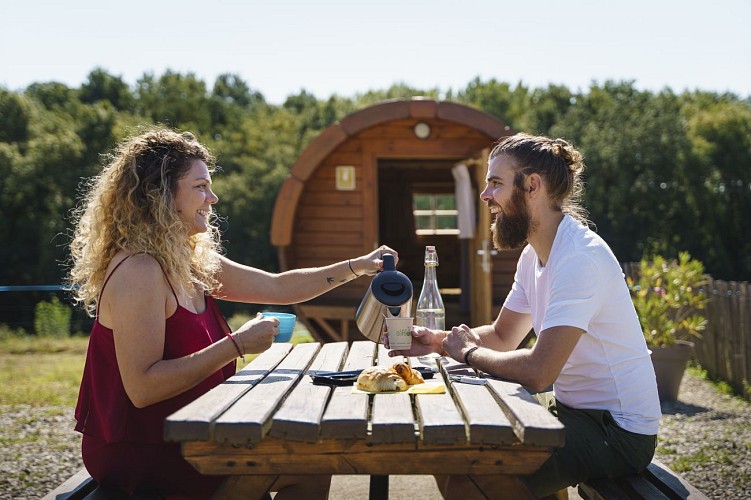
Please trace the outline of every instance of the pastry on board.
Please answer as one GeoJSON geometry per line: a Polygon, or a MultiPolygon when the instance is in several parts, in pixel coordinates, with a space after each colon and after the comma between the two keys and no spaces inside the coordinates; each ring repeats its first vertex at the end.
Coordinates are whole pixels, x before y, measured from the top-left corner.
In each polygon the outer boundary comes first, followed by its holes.
{"type": "Polygon", "coordinates": [[[403,378],[408,385],[414,385],[424,383],[424,379],[422,375],[419,371],[413,369],[405,363],[401,362],[393,365],[391,369],[395,371],[399,376],[403,378]]]}
{"type": "Polygon", "coordinates": [[[388,392],[403,391],[407,390],[408,386],[423,383],[424,380],[421,374],[404,363],[397,363],[390,368],[380,367],[372,367],[364,369],[358,377],[356,387],[360,390],[368,392],[388,392]]]}

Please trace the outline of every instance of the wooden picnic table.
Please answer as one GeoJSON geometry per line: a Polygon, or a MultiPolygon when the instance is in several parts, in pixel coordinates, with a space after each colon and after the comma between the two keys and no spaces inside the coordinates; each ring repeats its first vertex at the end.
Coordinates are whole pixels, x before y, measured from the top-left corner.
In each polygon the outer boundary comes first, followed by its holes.
{"type": "MultiPolygon", "coordinates": [[[[444,382],[447,389],[444,394],[358,394],[351,386],[335,387],[314,384],[311,374],[360,369],[374,365],[390,366],[403,358],[389,358],[384,346],[368,341],[351,342],[290,344],[278,342],[238,372],[235,376],[169,417],[165,424],[165,440],[181,442],[183,456],[201,473],[228,476],[219,493],[221,497],[262,498],[280,475],[331,474],[371,474],[371,497],[388,497],[388,474],[468,475],[487,498],[524,498],[530,496],[517,477],[535,471],[564,440],[564,427],[519,384],[489,378],[483,386],[451,381],[446,374],[472,374],[466,366],[453,362],[445,365],[436,382],[444,382]]],[[[410,365],[420,365],[418,358],[408,358],[410,365]]]]}

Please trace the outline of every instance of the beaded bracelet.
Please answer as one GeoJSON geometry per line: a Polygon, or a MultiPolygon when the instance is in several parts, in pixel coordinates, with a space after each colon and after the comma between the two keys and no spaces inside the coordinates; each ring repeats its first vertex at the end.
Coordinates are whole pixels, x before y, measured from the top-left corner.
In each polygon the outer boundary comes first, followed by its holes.
{"type": "Polygon", "coordinates": [[[471,367],[469,357],[475,350],[479,349],[479,346],[475,346],[466,351],[466,352],[464,356],[464,362],[466,365],[471,367]]]}

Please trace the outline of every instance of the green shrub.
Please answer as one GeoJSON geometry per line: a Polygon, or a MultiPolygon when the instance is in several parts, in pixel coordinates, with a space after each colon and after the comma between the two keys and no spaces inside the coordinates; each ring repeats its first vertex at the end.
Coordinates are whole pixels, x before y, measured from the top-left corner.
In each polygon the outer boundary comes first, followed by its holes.
{"type": "Polygon", "coordinates": [[[60,302],[57,297],[53,297],[49,302],[42,301],[37,304],[35,308],[34,326],[36,334],[43,337],[65,337],[69,335],[71,330],[71,325],[72,311],[70,307],[60,302]]]}
{"type": "Polygon", "coordinates": [[[25,336],[26,332],[21,328],[14,329],[5,324],[0,324],[0,341],[12,339],[16,339],[25,336]]]}
{"type": "Polygon", "coordinates": [[[680,252],[678,260],[669,261],[660,255],[649,258],[643,258],[640,263],[639,276],[635,279],[629,276],[627,280],[632,298],[647,344],[653,347],[664,347],[672,345],[676,340],[688,340],[692,337],[701,337],[700,333],[705,327],[707,322],[705,316],[699,312],[704,309],[707,299],[706,295],[700,287],[708,282],[703,265],[700,261],[691,258],[688,252],[680,252]]]}

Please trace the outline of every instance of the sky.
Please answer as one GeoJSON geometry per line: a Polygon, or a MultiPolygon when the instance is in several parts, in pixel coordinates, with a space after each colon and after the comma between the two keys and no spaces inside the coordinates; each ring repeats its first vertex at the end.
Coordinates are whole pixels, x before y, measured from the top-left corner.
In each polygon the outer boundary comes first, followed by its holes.
{"type": "Polygon", "coordinates": [[[277,104],[304,90],[323,100],[333,95],[349,97],[401,83],[424,90],[461,91],[475,78],[537,88],[555,84],[582,91],[608,80],[633,81],[636,88],[658,92],[668,87],[675,92],[700,89],[751,97],[751,0],[633,0],[626,2],[603,0],[493,0],[309,0],[305,1],[209,0],[127,0],[2,0],[0,7],[0,87],[19,92],[32,83],[55,81],[79,88],[93,69],[101,68],[133,85],[146,73],[161,75],[167,70],[194,74],[211,88],[217,76],[227,72],[240,76],[253,90],[261,92],[269,103],[277,104]]]}

